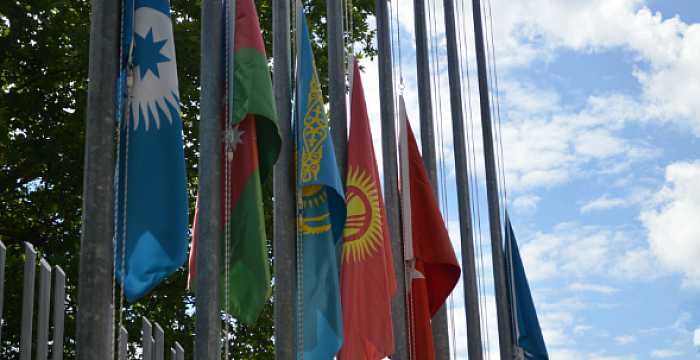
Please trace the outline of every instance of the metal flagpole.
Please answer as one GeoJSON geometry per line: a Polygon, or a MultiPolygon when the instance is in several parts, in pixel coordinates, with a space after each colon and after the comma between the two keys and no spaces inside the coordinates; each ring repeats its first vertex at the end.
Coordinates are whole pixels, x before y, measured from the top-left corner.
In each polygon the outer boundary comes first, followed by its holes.
{"type": "Polygon", "coordinates": [[[384,193],[389,229],[392,241],[392,251],[394,258],[394,267],[397,278],[397,291],[392,300],[392,319],[395,338],[395,352],[391,359],[400,360],[409,359],[409,351],[407,343],[406,294],[404,270],[403,249],[401,238],[399,211],[398,176],[396,142],[396,130],[394,124],[395,117],[393,84],[392,77],[392,62],[389,21],[389,16],[387,0],[376,0],[376,17],[378,52],[378,63],[382,144],[384,183],[384,193]]]}
{"type": "MultiPolygon", "coordinates": [[[[400,196],[401,214],[401,222],[403,237],[403,254],[405,262],[403,268],[408,274],[405,280],[405,286],[407,290],[406,295],[408,298],[411,287],[413,278],[415,273],[416,260],[413,246],[412,227],[411,197],[410,184],[410,173],[408,149],[408,140],[407,117],[403,95],[399,95],[399,168],[401,188],[400,196]]],[[[415,329],[413,325],[414,313],[413,304],[409,302],[408,307],[408,321],[409,357],[415,355],[415,329]]]]}
{"type": "Polygon", "coordinates": [[[466,311],[467,338],[468,358],[472,360],[480,360],[484,357],[482,351],[479,305],[473,237],[468,174],[466,150],[465,131],[463,119],[461,91],[462,87],[461,83],[456,32],[454,0],[443,0],[446,31],[447,47],[448,72],[450,91],[450,97],[453,131],[453,138],[457,184],[458,205],[461,240],[464,295],[466,311]]]}
{"type": "Polygon", "coordinates": [[[274,1],[272,11],[273,23],[274,93],[278,115],[278,127],[282,142],[278,160],[274,166],[274,177],[273,181],[274,193],[274,247],[274,315],[275,359],[280,360],[292,359],[296,357],[295,352],[294,302],[294,289],[296,276],[295,251],[296,232],[295,227],[295,193],[292,175],[294,170],[293,161],[294,148],[291,130],[291,84],[290,3],[286,0],[274,1]]]}
{"type": "Polygon", "coordinates": [[[341,176],[344,180],[346,170],[347,148],[347,119],[346,96],[345,68],[343,65],[346,58],[344,54],[345,50],[345,43],[343,35],[343,11],[342,0],[327,0],[328,57],[329,87],[330,123],[337,163],[339,167],[341,176]]]}
{"type": "MultiPolygon", "coordinates": [[[[416,42],[416,61],[417,71],[421,143],[423,160],[434,191],[437,199],[439,199],[438,193],[435,139],[430,79],[430,74],[427,39],[425,0],[414,0],[414,22],[416,42]]],[[[432,329],[436,359],[443,360],[450,358],[450,350],[446,306],[443,304],[432,318],[432,329]]]]}
{"type": "Polygon", "coordinates": [[[120,0],[92,1],[88,78],[90,79],[88,87],[83,189],[82,223],[78,293],[77,336],[77,359],[83,360],[98,359],[109,359],[113,358],[112,339],[112,293],[114,217],[113,194],[115,148],[116,86],[119,58],[120,0]]]}
{"type": "Polygon", "coordinates": [[[486,64],[480,0],[472,0],[473,16],[475,39],[480,100],[481,120],[483,140],[487,194],[491,240],[494,282],[498,325],[500,354],[502,359],[512,360],[513,356],[511,321],[507,298],[500,213],[497,172],[494,157],[494,150],[487,73],[487,64],[486,64]]]}
{"type": "Polygon", "coordinates": [[[196,305],[196,324],[195,355],[197,359],[219,359],[221,355],[221,320],[219,314],[220,306],[219,271],[222,230],[221,184],[221,143],[223,136],[220,123],[223,107],[223,53],[224,46],[223,35],[223,12],[221,0],[203,0],[202,6],[201,62],[200,75],[201,86],[200,105],[201,116],[200,121],[200,152],[199,169],[198,250],[196,256],[196,279],[195,283],[196,305]]]}

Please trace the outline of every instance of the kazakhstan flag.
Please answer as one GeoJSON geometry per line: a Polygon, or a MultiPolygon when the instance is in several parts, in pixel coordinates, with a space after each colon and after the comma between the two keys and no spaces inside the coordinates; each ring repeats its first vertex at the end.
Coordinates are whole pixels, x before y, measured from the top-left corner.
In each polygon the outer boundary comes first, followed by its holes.
{"type": "Polygon", "coordinates": [[[118,86],[119,108],[124,117],[120,124],[119,159],[115,180],[117,236],[116,262],[117,278],[123,283],[126,297],[131,302],[143,296],[181,266],[187,258],[188,238],[188,210],[183,145],[182,122],[180,118],[178,84],[173,31],[168,0],[123,0],[124,11],[122,41],[123,56],[118,86]],[[126,251],[122,270],[122,242],[126,251]]]}
{"type": "Polygon", "coordinates": [[[296,88],[295,129],[298,165],[297,170],[297,187],[302,193],[301,240],[303,244],[303,276],[301,285],[303,293],[303,359],[308,360],[319,359],[323,360],[332,359],[339,350],[342,343],[342,316],[339,287],[339,266],[338,257],[346,214],[344,194],[329,130],[329,125],[324,109],[323,99],[311,48],[308,29],[303,12],[300,10],[299,15],[301,19],[297,65],[298,74],[296,88]]]}

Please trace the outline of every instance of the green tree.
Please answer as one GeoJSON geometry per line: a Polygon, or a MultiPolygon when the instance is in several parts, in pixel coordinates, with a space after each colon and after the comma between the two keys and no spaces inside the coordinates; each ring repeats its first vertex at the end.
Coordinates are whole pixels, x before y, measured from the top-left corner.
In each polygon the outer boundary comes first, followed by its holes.
{"type": "MultiPolygon", "coordinates": [[[[8,262],[6,271],[5,304],[0,359],[16,359],[19,340],[23,256],[22,241],[31,242],[51,264],[60,265],[67,275],[66,358],[72,358],[75,350],[75,314],[77,295],[83,162],[84,158],[84,126],[86,107],[90,3],[86,0],[2,0],[0,4],[0,239],[8,246],[8,262]]],[[[184,135],[192,214],[197,183],[199,90],[200,0],[172,0],[172,13],[174,21],[184,135]]],[[[182,344],[191,359],[193,343],[194,320],[192,314],[194,299],[192,293],[185,290],[186,271],[184,267],[142,300],[127,306],[124,320],[134,346],[140,337],[141,315],[157,322],[165,329],[167,348],[176,340],[182,344]]],[[[264,359],[273,357],[272,330],[272,305],[271,301],[255,327],[235,326],[231,344],[236,359],[264,359]]],[[[327,78],[327,50],[325,12],[325,0],[305,1],[321,78],[327,78]]],[[[351,38],[358,43],[363,56],[374,56],[373,31],[369,30],[367,19],[374,11],[374,0],[355,0],[353,16],[354,28],[351,38]]],[[[273,0],[257,0],[257,4],[268,54],[271,55],[271,7],[273,0]]],[[[271,235],[271,183],[265,185],[266,214],[271,235]]]]}

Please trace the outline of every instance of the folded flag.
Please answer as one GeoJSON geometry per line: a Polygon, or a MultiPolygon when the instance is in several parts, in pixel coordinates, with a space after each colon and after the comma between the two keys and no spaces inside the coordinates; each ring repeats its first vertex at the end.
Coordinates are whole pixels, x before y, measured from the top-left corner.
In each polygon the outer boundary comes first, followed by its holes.
{"type": "Polygon", "coordinates": [[[126,298],[132,302],[143,296],[184,263],[187,257],[188,236],[188,202],[184,159],[182,125],[179,112],[178,82],[172,24],[170,17],[170,6],[168,0],[127,0],[123,2],[124,10],[122,41],[123,56],[118,85],[118,104],[124,104],[124,119],[120,120],[120,135],[116,182],[116,264],[117,279],[123,283],[126,298]],[[123,269],[121,255],[125,255],[123,269]]]}
{"type": "Polygon", "coordinates": [[[394,342],[391,313],[391,298],[396,291],[396,286],[390,240],[384,204],[380,187],[380,183],[359,67],[355,60],[354,65],[351,92],[351,122],[349,139],[347,148],[348,158],[348,167],[346,185],[347,218],[343,239],[341,278],[341,294],[345,340],[338,357],[342,360],[378,360],[388,356],[394,352],[394,342]]]}
{"type": "Polygon", "coordinates": [[[320,359],[325,360],[334,358],[342,343],[343,331],[339,284],[338,257],[346,214],[344,194],[324,106],[323,99],[314,61],[305,16],[300,8],[298,40],[300,44],[297,57],[297,76],[295,100],[295,126],[297,170],[297,191],[301,193],[300,235],[303,270],[299,285],[302,290],[302,303],[297,305],[301,311],[303,331],[301,341],[304,347],[297,356],[306,360],[320,359]]]}

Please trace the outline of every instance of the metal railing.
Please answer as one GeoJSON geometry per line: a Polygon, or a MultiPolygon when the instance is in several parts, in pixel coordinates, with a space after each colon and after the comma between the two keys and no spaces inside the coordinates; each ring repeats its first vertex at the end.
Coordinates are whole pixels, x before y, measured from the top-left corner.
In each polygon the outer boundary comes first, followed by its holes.
{"type": "MultiPolygon", "coordinates": [[[[52,360],[63,360],[63,350],[65,303],[65,273],[58,265],[53,267],[44,259],[39,259],[39,286],[36,328],[36,344],[35,355],[36,359],[47,360],[49,344],[52,343],[52,360]],[[51,281],[52,273],[54,274],[53,295],[54,316],[53,321],[53,332],[51,342],[49,342],[49,320],[51,301],[51,294],[52,286],[51,281]]],[[[37,253],[31,244],[24,242],[25,256],[21,324],[20,353],[20,360],[32,360],[32,331],[34,323],[35,290],[37,253]]],[[[3,318],[2,307],[4,292],[4,272],[6,260],[6,247],[0,242],[0,318],[3,318]]]]}
{"type": "MultiPolygon", "coordinates": [[[[20,360],[47,360],[49,356],[49,346],[52,347],[51,360],[63,360],[64,350],[64,320],[66,308],[66,276],[60,266],[51,266],[44,258],[37,258],[37,252],[30,243],[24,242],[24,266],[21,323],[20,350],[20,360]],[[39,265],[38,292],[35,297],[37,261],[39,265]],[[50,323],[51,306],[53,306],[52,328],[50,323]],[[49,339],[49,329],[53,330],[49,339]],[[34,311],[36,307],[36,322],[34,311]],[[31,338],[34,333],[36,338],[31,338]],[[53,286],[51,280],[53,274],[53,286]],[[36,347],[33,352],[32,346],[36,347]]],[[[161,326],[157,323],[151,323],[147,318],[142,317],[142,334],[141,348],[136,351],[136,359],[151,360],[166,360],[164,332],[161,326]]],[[[3,310],[5,286],[6,246],[0,241],[0,346],[2,346],[2,327],[4,316],[3,310]]],[[[118,336],[117,353],[117,360],[129,360],[128,349],[129,339],[127,329],[120,325],[118,336]]],[[[178,342],[174,342],[168,359],[177,360],[184,360],[184,349],[178,342]]]]}
{"type": "MultiPolygon", "coordinates": [[[[142,317],[142,332],[141,355],[143,360],[165,360],[164,343],[164,332],[161,326],[157,323],[152,324],[147,318],[142,317]]],[[[127,360],[128,331],[122,326],[119,332],[119,338],[117,356],[118,360],[127,360]]],[[[184,348],[176,341],[170,351],[170,359],[175,360],[184,360],[184,348]]]]}

